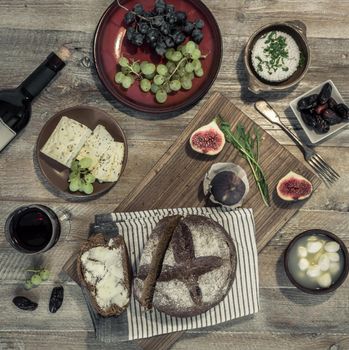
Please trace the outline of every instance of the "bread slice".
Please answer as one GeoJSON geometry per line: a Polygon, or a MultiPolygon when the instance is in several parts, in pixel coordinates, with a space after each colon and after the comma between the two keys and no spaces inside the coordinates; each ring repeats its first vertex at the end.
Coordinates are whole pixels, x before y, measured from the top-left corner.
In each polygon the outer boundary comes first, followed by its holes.
{"type": "Polygon", "coordinates": [[[111,239],[107,239],[101,234],[96,234],[83,244],[80,250],[77,260],[77,272],[81,285],[87,289],[90,295],[92,304],[95,310],[101,315],[105,317],[115,316],[119,315],[126,310],[130,300],[131,290],[131,282],[132,276],[127,249],[123,237],[119,235],[111,239]]]}
{"type": "Polygon", "coordinates": [[[158,222],[153,231],[159,233],[160,239],[152,255],[151,262],[149,267],[149,271],[147,275],[144,280],[144,283],[142,293],[139,299],[141,305],[148,309],[152,308],[153,297],[158,276],[160,275],[165,254],[167,250],[173,234],[180,221],[182,218],[179,214],[174,216],[169,216],[162,219],[158,222]]]}

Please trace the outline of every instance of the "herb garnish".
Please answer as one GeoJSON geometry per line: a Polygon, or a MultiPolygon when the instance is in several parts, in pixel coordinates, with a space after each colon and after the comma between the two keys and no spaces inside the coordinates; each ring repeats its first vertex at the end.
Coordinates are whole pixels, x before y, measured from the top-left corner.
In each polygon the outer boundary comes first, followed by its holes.
{"type": "Polygon", "coordinates": [[[274,72],[276,72],[278,68],[282,67],[282,71],[288,71],[289,67],[285,66],[285,60],[289,57],[286,40],[286,37],[281,35],[277,35],[276,31],[271,31],[267,36],[265,42],[263,42],[267,45],[264,49],[264,52],[268,58],[268,60],[263,61],[260,56],[254,57],[259,61],[257,67],[257,71],[263,71],[263,64],[267,70],[270,75],[274,72]]]}
{"type": "Polygon", "coordinates": [[[232,130],[230,124],[222,119],[219,115],[216,119],[217,124],[220,128],[224,134],[226,141],[232,144],[242,155],[247,161],[251,169],[258,188],[260,192],[262,199],[266,206],[270,206],[270,201],[268,185],[264,174],[259,164],[259,152],[261,137],[258,129],[256,128],[253,129],[254,137],[251,132],[246,131],[242,124],[238,123],[235,133],[232,130]]]}

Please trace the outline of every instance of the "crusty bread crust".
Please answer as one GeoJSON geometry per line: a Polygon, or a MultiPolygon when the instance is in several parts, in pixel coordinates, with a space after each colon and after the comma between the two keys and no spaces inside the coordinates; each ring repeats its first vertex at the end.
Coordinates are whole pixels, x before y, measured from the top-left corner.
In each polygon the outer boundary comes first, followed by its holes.
{"type": "MultiPolygon", "coordinates": [[[[127,308],[129,301],[124,307],[120,307],[115,304],[106,309],[102,309],[97,303],[96,299],[94,295],[95,291],[95,286],[87,282],[84,277],[84,272],[85,270],[81,260],[81,255],[92,248],[100,246],[108,247],[109,239],[106,239],[103,234],[97,234],[93,236],[81,246],[80,251],[77,258],[77,272],[80,284],[88,290],[90,297],[91,303],[94,308],[101,316],[106,317],[115,316],[119,315],[124,312],[127,308]]],[[[121,247],[123,268],[126,272],[124,276],[124,284],[128,292],[128,297],[130,301],[131,291],[132,272],[129,260],[127,248],[124,241],[123,237],[119,235],[113,238],[114,247],[118,248],[121,247]]]]}

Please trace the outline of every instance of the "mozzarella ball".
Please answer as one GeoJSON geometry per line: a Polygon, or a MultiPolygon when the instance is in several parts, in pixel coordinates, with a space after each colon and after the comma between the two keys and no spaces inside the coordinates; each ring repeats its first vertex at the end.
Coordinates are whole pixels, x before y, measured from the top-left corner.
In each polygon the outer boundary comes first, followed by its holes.
{"type": "Polygon", "coordinates": [[[317,265],[312,265],[314,266],[310,266],[307,270],[306,275],[307,273],[307,276],[314,278],[320,276],[321,272],[320,267],[317,265]]]}
{"type": "Polygon", "coordinates": [[[322,242],[318,241],[311,241],[307,243],[307,251],[310,253],[314,253],[312,254],[319,252],[322,247],[322,242]]]}
{"type": "Polygon", "coordinates": [[[324,247],[325,251],[330,253],[334,253],[338,251],[340,249],[340,245],[337,242],[333,241],[329,241],[331,242],[327,242],[324,247]]]}
{"type": "Polygon", "coordinates": [[[321,255],[318,261],[318,264],[322,272],[323,271],[327,271],[330,267],[330,260],[326,253],[321,255]]]}
{"type": "Polygon", "coordinates": [[[298,257],[303,258],[305,258],[307,255],[307,249],[303,246],[299,246],[297,250],[298,257]]]}
{"type": "Polygon", "coordinates": [[[318,241],[318,237],[314,235],[310,236],[307,238],[307,241],[318,241]]]}
{"type": "Polygon", "coordinates": [[[301,271],[304,271],[308,269],[309,265],[310,265],[308,260],[304,258],[301,258],[298,263],[298,266],[301,271]]]}
{"type": "Polygon", "coordinates": [[[326,254],[331,262],[339,262],[340,258],[339,254],[336,252],[332,253],[326,253],[326,254]]]}
{"type": "Polygon", "coordinates": [[[337,274],[340,270],[340,264],[337,262],[332,262],[330,263],[329,272],[333,275],[337,274]]]}
{"type": "Polygon", "coordinates": [[[328,288],[331,284],[332,283],[332,279],[330,273],[326,272],[317,278],[317,281],[320,287],[324,288],[328,288]]]}

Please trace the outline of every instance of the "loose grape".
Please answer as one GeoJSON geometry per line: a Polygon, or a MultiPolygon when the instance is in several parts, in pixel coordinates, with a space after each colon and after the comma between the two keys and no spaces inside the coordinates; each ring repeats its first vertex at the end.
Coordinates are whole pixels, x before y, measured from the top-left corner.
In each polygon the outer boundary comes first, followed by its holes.
{"type": "Polygon", "coordinates": [[[28,290],[32,288],[33,286],[33,285],[30,279],[29,279],[27,280],[26,280],[24,284],[24,288],[28,290]]]}
{"type": "Polygon", "coordinates": [[[141,68],[143,74],[149,75],[154,73],[156,68],[154,64],[153,63],[149,63],[145,65],[141,68]]]}
{"type": "Polygon", "coordinates": [[[188,62],[185,66],[185,71],[188,73],[190,73],[194,71],[194,67],[192,63],[188,62]]]}
{"type": "Polygon", "coordinates": [[[181,88],[181,84],[179,80],[175,79],[175,80],[170,81],[170,86],[171,90],[175,91],[179,91],[181,88]]]}
{"type": "Polygon", "coordinates": [[[197,60],[193,60],[192,63],[192,64],[194,68],[194,70],[199,70],[197,69],[202,68],[201,62],[198,58],[197,60]]]}
{"type": "Polygon", "coordinates": [[[92,164],[92,159],[87,157],[82,158],[79,162],[80,166],[80,167],[84,169],[88,169],[92,164]]]}
{"type": "Polygon", "coordinates": [[[181,52],[180,51],[176,51],[172,54],[171,61],[175,62],[179,62],[182,58],[183,56],[181,52]]]}
{"type": "Polygon", "coordinates": [[[134,62],[132,66],[133,71],[137,73],[139,73],[141,69],[140,66],[141,65],[137,62],[134,62]]]}
{"type": "Polygon", "coordinates": [[[123,57],[120,57],[119,62],[118,62],[121,67],[128,67],[129,63],[129,60],[125,57],[121,56],[123,57]]]}
{"type": "Polygon", "coordinates": [[[198,68],[200,69],[195,70],[195,75],[198,77],[202,77],[204,74],[204,72],[202,68],[198,68]]]}
{"type": "Polygon", "coordinates": [[[162,64],[159,64],[156,69],[157,73],[163,76],[164,76],[168,73],[168,69],[166,65],[162,64]]]}
{"type": "Polygon", "coordinates": [[[157,91],[158,91],[159,87],[159,86],[153,83],[151,86],[151,93],[152,91],[155,95],[157,91]]]}
{"type": "Polygon", "coordinates": [[[167,99],[167,95],[166,91],[162,90],[164,89],[159,89],[156,93],[155,97],[157,102],[163,104],[161,103],[165,103],[167,99]]]}
{"type": "Polygon", "coordinates": [[[79,172],[77,171],[73,171],[69,174],[69,178],[68,180],[70,183],[73,179],[78,178],[79,178],[79,172]]]}
{"type": "Polygon", "coordinates": [[[156,75],[154,78],[153,82],[157,85],[160,86],[163,84],[165,79],[164,76],[160,75],[156,75]]]}
{"type": "Polygon", "coordinates": [[[93,193],[93,185],[89,183],[86,183],[82,185],[82,189],[85,194],[89,194],[88,195],[93,193]]]}
{"type": "Polygon", "coordinates": [[[133,82],[131,77],[129,76],[125,76],[125,78],[123,80],[121,84],[122,84],[123,88],[127,89],[130,88],[133,82]]]}
{"type": "Polygon", "coordinates": [[[42,280],[39,274],[34,274],[31,278],[31,282],[33,286],[37,286],[41,284],[42,282],[42,280]]]}
{"type": "Polygon", "coordinates": [[[41,270],[39,276],[40,274],[40,278],[42,279],[42,281],[48,280],[49,276],[50,276],[50,272],[46,269],[42,269],[44,270],[41,270]]]}
{"type": "Polygon", "coordinates": [[[188,90],[190,90],[192,87],[192,81],[189,79],[185,77],[184,76],[181,80],[181,84],[183,88],[183,89],[188,90]]]}
{"type": "Polygon", "coordinates": [[[117,72],[115,76],[115,82],[119,84],[122,82],[125,76],[123,72],[122,74],[121,70],[120,72],[117,72]]]}
{"type": "Polygon", "coordinates": [[[201,51],[199,49],[195,49],[192,53],[191,56],[193,60],[200,59],[201,55],[201,51]]]}
{"type": "Polygon", "coordinates": [[[151,88],[151,84],[150,80],[146,79],[142,79],[140,82],[140,86],[141,90],[145,92],[149,92],[151,88]]]}
{"type": "Polygon", "coordinates": [[[85,182],[87,183],[91,183],[91,184],[95,182],[96,178],[90,173],[88,175],[87,173],[84,177],[85,182]]]}

